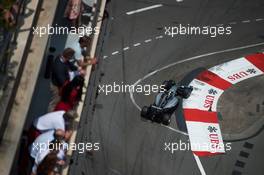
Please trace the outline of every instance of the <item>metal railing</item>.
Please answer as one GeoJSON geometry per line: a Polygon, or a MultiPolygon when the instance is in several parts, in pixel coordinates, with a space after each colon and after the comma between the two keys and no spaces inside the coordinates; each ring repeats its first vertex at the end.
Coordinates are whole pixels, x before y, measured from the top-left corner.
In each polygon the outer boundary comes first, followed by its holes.
{"type": "Polygon", "coordinates": [[[15,26],[11,29],[9,29],[2,25],[0,27],[0,34],[1,38],[0,45],[0,112],[1,110],[0,117],[0,142],[2,141],[2,137],[4,133],[5,127],[8,120],[7,110],[9,105],[10,105],[11,98],[14,85],[12,84],[14,79],[14,77],[11,70],[9,69],[12,69],[12,65],[10,64],[10,60],[16,45],[17,37],[20,29],[19,29],[21,24],[23,23],[23,19],[25,14],[25,10],[28,0],[18,0],[16,3],[18,7],[17,12],[14,17],[15,21],[15,26]]]}
{"type": "Polygon", "coordinates": [[[19,25],[21,22],[22,18],[25,13],[25,11],[27,0],[18,0],[17,2],[18,8],[17,15],[16,13],[14,17],[15,19],[15,25],[12,29],[8,29],[4,26],[0,26],[0,33],[1,37],[0,44],[0,73],[3,77],[8,71],[8,64],[10,59],[11,53],[11,48],[12,44],[16,44],[16,42],[19,30],[19,25]]]}

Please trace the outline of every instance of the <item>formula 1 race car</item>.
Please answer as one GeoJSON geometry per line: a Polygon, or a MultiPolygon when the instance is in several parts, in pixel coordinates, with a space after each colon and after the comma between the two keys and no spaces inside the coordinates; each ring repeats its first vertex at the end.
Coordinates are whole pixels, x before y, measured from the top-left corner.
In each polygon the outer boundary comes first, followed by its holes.
{"type": "Polygon", "coordinates": [[[168,80],[168,81],[164,81],[162,85],[164,89],[158,93],[153,104],[149,106],[144,106],[141,111],[141,117],[148,120],[153,121],[151,122],[161,123],[165,125],[169,125],[171,120],[171,116],[173,112],[177,109],[179,102],[180,98],[185,98],[185,99],[189,97],[194,87],[190,86],[177,86],[174,80],[168,80]]]}

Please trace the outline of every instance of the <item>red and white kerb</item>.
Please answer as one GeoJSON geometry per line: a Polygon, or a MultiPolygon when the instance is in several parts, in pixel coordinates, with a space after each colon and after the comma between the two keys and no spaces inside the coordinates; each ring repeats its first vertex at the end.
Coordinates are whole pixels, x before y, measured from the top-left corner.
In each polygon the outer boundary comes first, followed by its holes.
{"type": "Polygon", "coordinates": [[[199,74],[189,85],[193,86],[193,91],[189,98],[183,100],[183,109],[190,140],[191,148],[194,153],[199,156],[206,156],[218,154],[225,153],[225,150],[221,132],[217,116],[217,104],[218,100],[223,92],[231,86],[243,80],[264,74],[264,53],[258,53],[224,63],[213,67],[199,74]]]}

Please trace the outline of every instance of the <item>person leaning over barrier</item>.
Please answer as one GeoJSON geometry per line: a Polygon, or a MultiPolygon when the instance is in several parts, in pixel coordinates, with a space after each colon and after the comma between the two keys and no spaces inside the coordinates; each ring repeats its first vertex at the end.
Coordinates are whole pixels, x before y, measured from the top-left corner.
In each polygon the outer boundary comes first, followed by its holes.
{"type": "MultiPolygon", "coordinates": [[[[60,161],[57,156],[58,152],[58,151],[54,150],[56,151],[52,151],[48,154],[47,154],[40,164],[37,166],[36,175],[54,175],[56,174],[55,170],[57,165],[60,164],[60,161]]],[[[33,171],[32,175],[35,175],[33,171]]]]}
{"type": "Polygon", "coordinates": [[[77,76],[70,82],[65,85],[61,90],[61,98],[60,102],[56,105],[54,111],[64,110],[65,111],[71,110],[75,108],[80,100],[83,92],[84,81],[84,77],[80,75],[77,76]]]}
{"type": "Polygon", "coordinates": [[[74,70],[76,71],[77,70],[69,61],[73,56],[75,52],[74,50],[70,48],[66,48],[63,52],[62,54],[55,58],[54,63],[53,61],[52,67],[51,80],[50,87],[52,94],[52,98],[48,108],[48,111],[52,112],[55,106],[59,101],[60,100],[59,93],[60,88],[64,85],[65,82],[70,80],[70,72],[74,70]]]}
{"type": "Polygon", "coordinates": [[[87,55],[87,50],[90,49],[92,39],[90,38],[92,37],[85,36],[79,37],[79,35],[77,34],[69,34],[72,35],[72,40],[71,40],[65,44],[67,48],[71,48],[75,51],[73,59],[72,59],[69,61],[73,63],[77,62],[77,65],[80,67],[85,67],[89,65],[93,65],[97,63],[97,62],[96,58],[89,58],[91,57],[87,55]]]}
{"type": "Polygon", "coordinates": [[[34,164],[32,168],[32,175],[36,175],[37,171],[37,169],[40,164],[44,159],[47,155],[53,151],[58,151],[57,155],[58,159],[62,162],[64,162],[65,158],[65,153],[68,146],[66,142],[64,140],[65,133],[63,130],[59,129],[55,130],[48,131],[38,136],[32,144],[29,149],[33,164],[34,164]]]}
{"type": "Polygon", "coordinates": [[[63,131],[65,131],[65,140],[69,140],[72,133],[74,120],[78,117],[78,114],[73,110],[71,110],[66,112],[64,111],[57,111],[48,113],[34,120],[32,126],[30,130],[29,142],[32,143],[36,138],[38,136],[42,133],[46,132],[47,131],[56,129],[60,129],[63,131]]]}

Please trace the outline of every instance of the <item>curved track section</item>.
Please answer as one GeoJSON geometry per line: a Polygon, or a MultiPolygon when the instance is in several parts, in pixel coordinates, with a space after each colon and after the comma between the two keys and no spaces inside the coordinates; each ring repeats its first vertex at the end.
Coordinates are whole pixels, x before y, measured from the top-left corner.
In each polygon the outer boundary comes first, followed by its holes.
{"type": "Polygon", "coordinates": [[[184,114],[191,144],[192,151],[199,156],[204,156],[222,153],[225,153],[223,141],[220,128],[218,121],[217,114],[217,103],[220,97],[224,91],[233,85],[249,78],[255,77],[264,74],[264,53],[258,53],[224,63],[213,67],[199,74],[190,84],[194,89],[191,95],[188,99],[183,100],[183,104],[184,114]],[[207,146],[200,146],[205,145],[207,146]]]}

